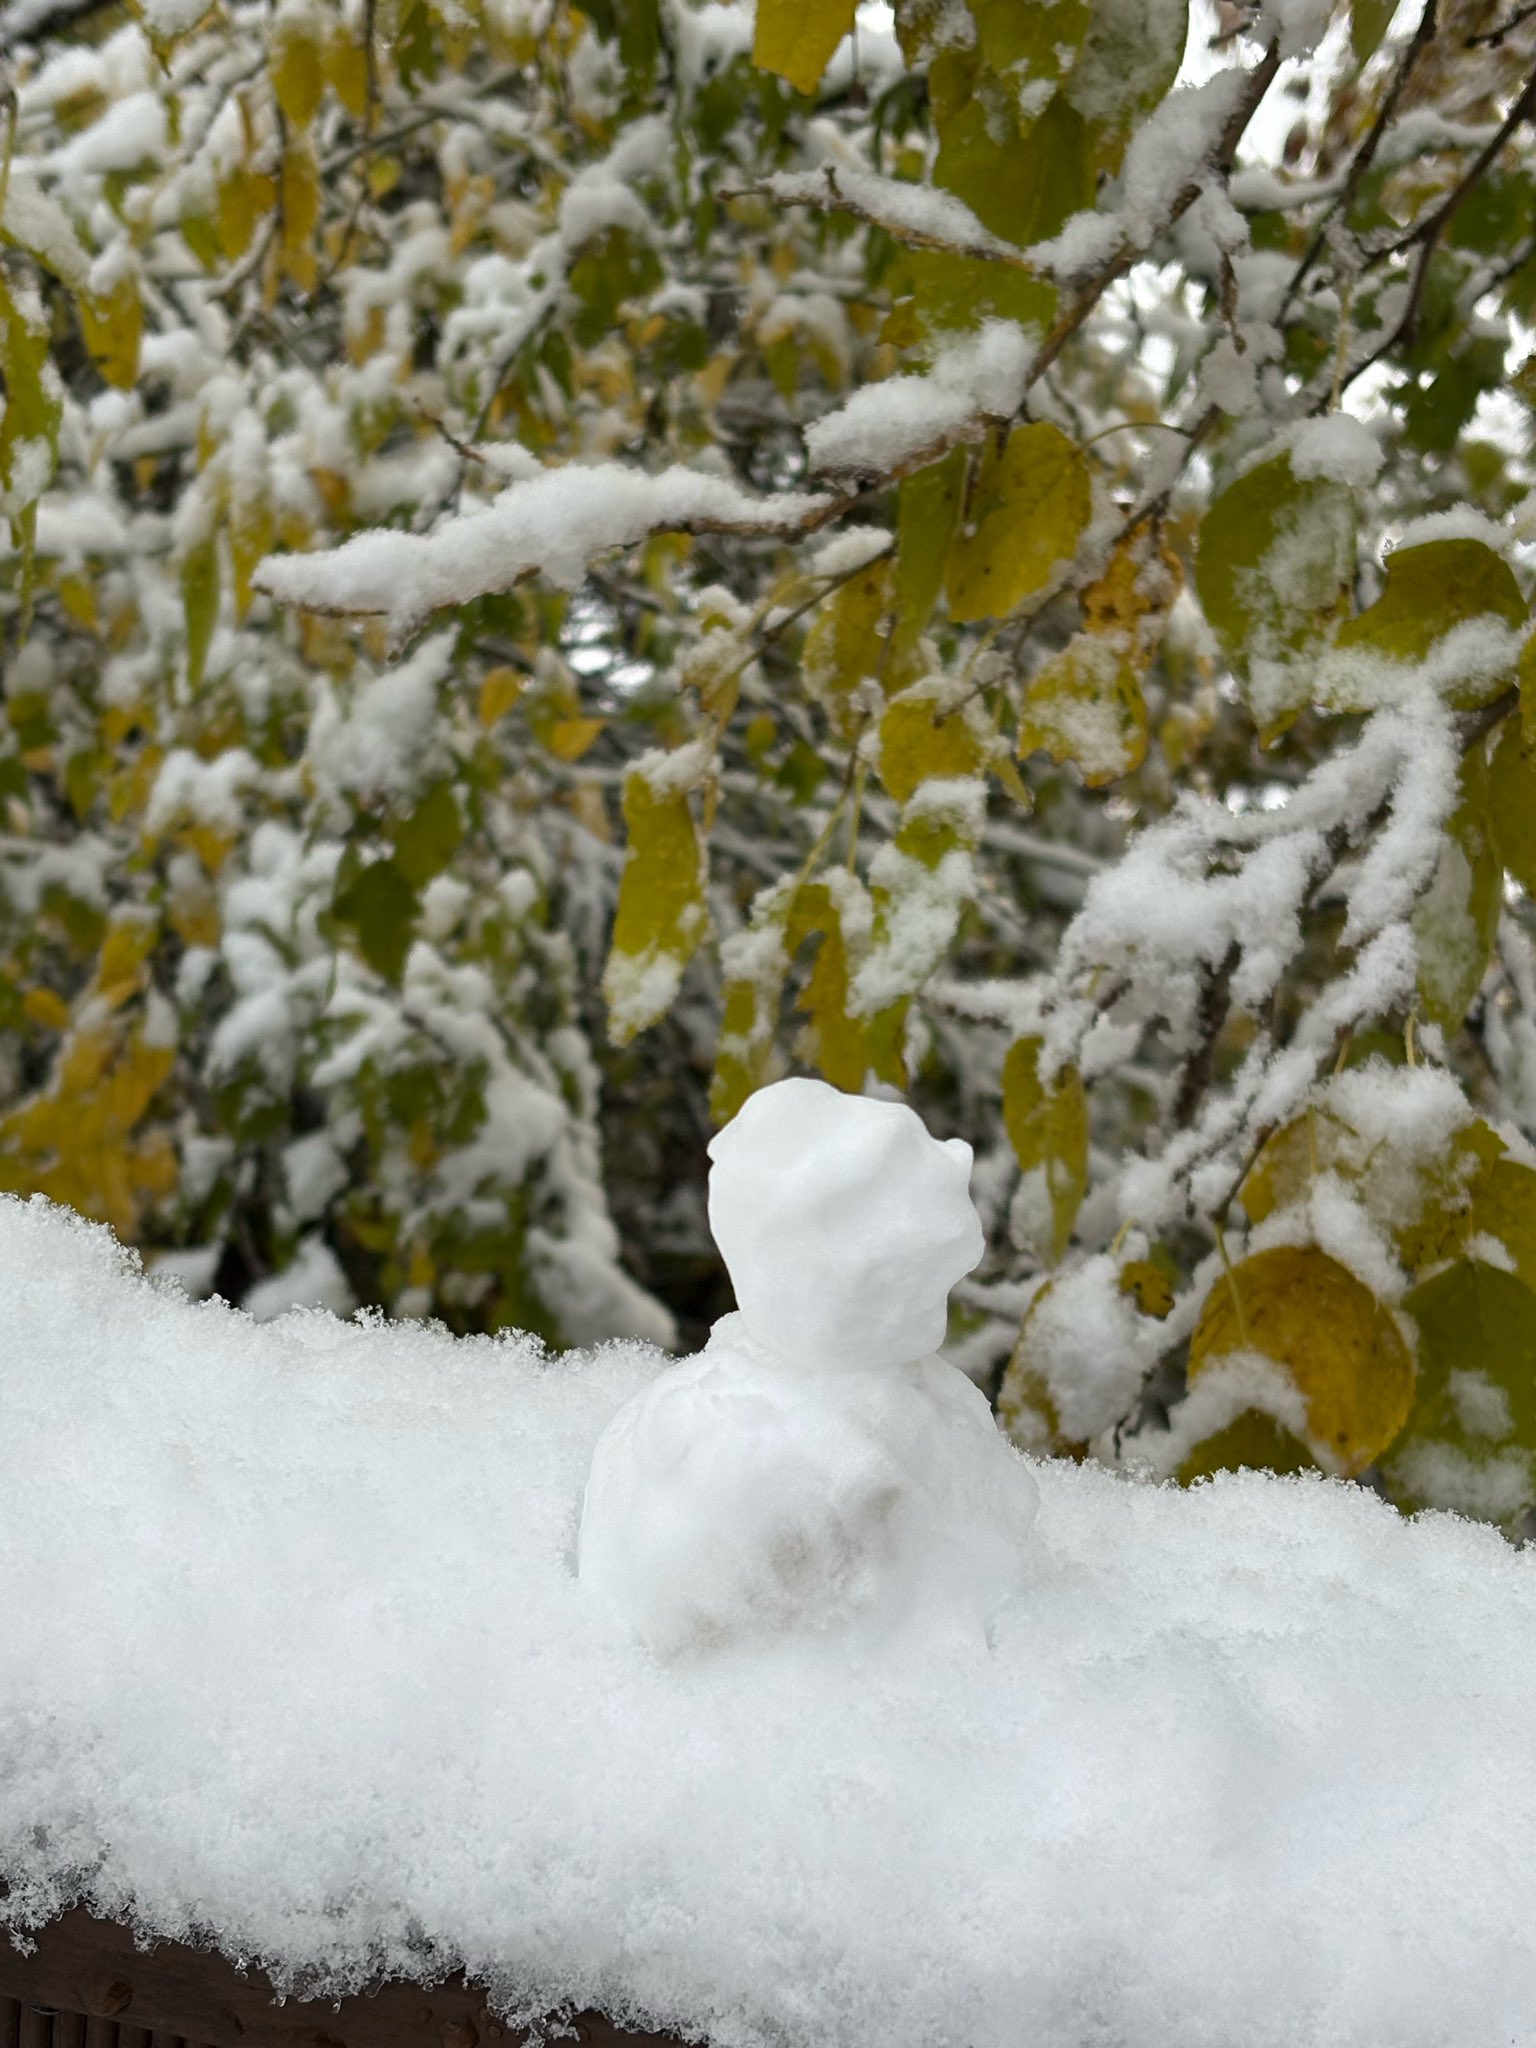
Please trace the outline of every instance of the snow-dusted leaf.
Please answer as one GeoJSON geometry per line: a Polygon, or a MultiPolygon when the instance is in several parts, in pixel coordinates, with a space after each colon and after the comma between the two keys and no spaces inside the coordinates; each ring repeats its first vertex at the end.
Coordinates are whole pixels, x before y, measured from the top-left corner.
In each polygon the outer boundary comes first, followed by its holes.
{"type": "Polygon", "coordinates": [[[1449,1506],[1493,1520],[1508,1520],[1536,1501],[1532,1454],[1536,1449],[1536,1297],[1526,1280],[1478,1258],[1463,1258],[1419,1285],[1403,1304],[1416,1323],[1419,1341],[1419,1384],[1412,1413],[1387,1462],[1386,1475],[1393,1497],[1406,1507],[1449,1506]]]}
{"type": "Polygon", "coordinates": [[[1256,464],[1231,483],[1212,503],[1201,522],[1195,581],[1203,609],[1237,675],[1245,682],[1255,719],[1266,738],[1281,731],[1313,697],[1313,660],[1344,600],[1354,574],[1355,514],[1350,492],[1340,482],[1318,477],[1298,479],[1286,454],[1256,464]]]}
{"type": "Polygon", "coordinates": [[[188,684],[195,689],[201,683],[212,636],[218,619],[221,579],[217,532],[210,530],[193,541],[183,553],[180,572],[181,591],[186,631],[186,663],[188,684]]]}
{"type": "Polygon", "coordinates": [[[1489,772],[1489,797],[1492,832],[1499,860],[1529,896],[1536,896],[1536,740],[1519,717],[1507,719],[1493,752],[1489,772]]]}
{"type": "Polygon", "coordinates": [[[1487,620],[1494,629],[1491,660],[1474,637],[1465,638],[1466,656],[1446,695],[1458,708],[1471,708],[1497,697],[1510,680],[1510,663],[1502,658],[1509,634],[1498,630],[1523,628],[1528,612],[1518,584],[1507,562],[1482,540],[1456,536],[1398,548],[1386,556],[1386,583],[1376,603],[1341,626],[1334,642],[1339,651],[1358,650],[1403,663],[1421,664],[1450,633],[1487,620]]]}
{"type": "Polygon", "coordinates": [[[1315,1246],[1282,1246],[1253,1254],[1216,1280],[1208,1296],[1191,1340],[1188,1371],[1191,1384],[1223,1360],[1253,1353],[1281,1368],[1303,1397],[1309,1437],[1351,1474],[1374,1462],[1399,1433],[1408,1415],[1414,1388],[1414,1359],[1390,1310],[1348,1269],[1315,1246]]]}
{"type": "Polygon", "coordinates": [[[1022,757],[1039,748],[1058,762],[1070,760],[1078,766],[1088,787],[1097,787],[1133,771],[1146,757],[1148,724],[1146,704],[1131,655],[1118,640],[1083,631],[1047,661],[1032,680],[1026,692],[1019,726],[1018,749],[1022,757]]]}
{"type": "Polygon", "coordinates": [[[1318,1470],[1317,1462],[1308,1446],[1263,1408],[1247,1408],[1225,1426],[1198,1442],[1177,1467],[1175,1477],[1186,1486],[1221,1471],[1262,1470],[1283,1474],[1318,1470]]]}
{"type": "Polygon", "coordinates": [[[1418,991],[1426,1015],[1448,1033],[1459,1028],[1482,982],[1497,932],[1502,896],[1502,872],[1490,815],[1488,770],[1481,745],[1464,755],[1460,771],[1460,800],[1447,825],[1434,877],[1414,911],[1413,930],[1418,952],[1418,991]]]}

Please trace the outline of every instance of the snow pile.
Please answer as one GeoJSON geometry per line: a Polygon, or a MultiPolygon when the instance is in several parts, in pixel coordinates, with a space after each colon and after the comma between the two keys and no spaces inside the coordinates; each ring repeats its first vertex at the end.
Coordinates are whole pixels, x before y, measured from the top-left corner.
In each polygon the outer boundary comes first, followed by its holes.
{"type": "Polygon", "coordinates": [[[985,1239],[968,1191],[972,1151],[963,1141],[935,1142],[907,1106],[845,1095],[818,1080],[789,1079],[757,1092],[711,1144],[710,1219],[741,1308],[716,1324],[706,1353],[663,1374],[615,1416],[599,1443],[584,1501],[578,1552],[580,1577],[660,1655],[807,1625],[869,1632],[983,1627],[1018,1588],[1038,1489],[996,1429],[985,1397],[954,1367],[933,1356],[945,1336],[948,1290],[980,1261],[985,1239]]]}
{"type": "Polygon", "coordinates": [[[1080,2044],[1491,2048],[1528,2037],[1536,1985],[1527,1903],[1536,1868],[1536,1567],[1489,1532],[1437,1516],[1412,1524],[1337,1483],[1244,1476],[1182,1494],[1067,1466],[1038,1468],[1042,1504],[991,1644],[937,1627],[891,1646],[766,1642],[659,1665],[608,1620],[572,1571],[579,1504],[596,1440],[619,1407],[665,1367],[637,1346],[545,1363],[531,1345],[298,1315],[265,1325],[139,1279],[106,1235],[41,1204],[0,1203],[0,1438],[0,1892],[14,1921],[81,1897],[166,1934],[208,1933],[227,1949],[341,1985],[464,1963],[508,2010],[590,2003],[748,2048],[961,2048],[1080,2044]]]}

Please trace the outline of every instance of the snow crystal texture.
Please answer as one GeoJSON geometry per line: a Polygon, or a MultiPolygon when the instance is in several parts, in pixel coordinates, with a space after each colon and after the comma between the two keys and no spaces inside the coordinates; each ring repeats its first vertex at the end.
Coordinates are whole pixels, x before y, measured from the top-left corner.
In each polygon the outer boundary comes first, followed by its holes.
{"type": "Polygon", "coordinates": [[[1472,2048],[1530,2039],[1536,1976],[1528,1907],[1536,1861],[1536,1565],[1488,1532],[1441,1517],[1406,1524],[1368,1495],[1330,1482],[1243,1476],[1184,1493],[1046,1465],[1020,1589],[984,1643],[935,1627],[923,1644],[810,1657],[788,1640],[660,1665],[609,1622],[572,1574],[578,1511],[594,1444],[608,1421],[666,1362],[634,1346],[547,1362],[529,1345],[296,1315],[265,1325],[145,1282],[100,1231],[39,1203],[0,1202],[0,1894],[13,1921],[81,1898],[168,1936],[205,1931],[231,1950],[340,1985],[462,1962],[511,2010],[589,2004],[747,2048],[1017,2048],[1017,2043],[1472,2048]]]}

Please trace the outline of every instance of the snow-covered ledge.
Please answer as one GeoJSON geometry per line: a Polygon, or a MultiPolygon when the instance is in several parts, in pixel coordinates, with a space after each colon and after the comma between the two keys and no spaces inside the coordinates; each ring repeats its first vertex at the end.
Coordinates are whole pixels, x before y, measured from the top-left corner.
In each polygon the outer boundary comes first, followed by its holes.
{"type": "Polygon", "coordinates": [[[717,1221],[736,1270],[743,1314],[682,1367],[631,1344],[549,1361],[531,1344],[297,1313],[267,1326],[146,1282],[106,1235],[40,1203],[0,1207],[0,1920],[44,1928],[76,1904],[147,1935],[210,1943],[311,1991],[465,1975],[504,2018],[584,2009],[745,2048],[1241,2043],[1480,2048],[1528,2039],[1536,2006],[1536,1563],[1485,1530],[1437,1516],[1409,1524],[1357,1488],[1246,1475],[1183,1492],[1015,1457],[931,1349],[931,1300],[974,1254],[960,1157],[887,1108],[799,1095],[717,1140],[717,1221]]]}

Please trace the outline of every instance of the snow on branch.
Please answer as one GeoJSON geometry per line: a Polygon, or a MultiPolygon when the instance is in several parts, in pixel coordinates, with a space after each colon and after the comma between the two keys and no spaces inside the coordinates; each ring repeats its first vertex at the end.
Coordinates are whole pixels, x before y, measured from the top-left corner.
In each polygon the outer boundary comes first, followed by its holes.
{"type": "Polygon", "coordinates": [[[1023,250],[988,231],[964,201],[940,188],[887,177],[847,165],[827,163],[816,171],[776,172],[748,189],[785,204],[802,204],[848,213],[910,245],[998,263],[1031,272],[1037,267],[1023,250]]]}
{"type": "Polygon", "coordinates": [[[253,585],[281,603],[329,613],[383,615],[396,640],[408,634],[434,611],[508,589],[525,575],[538,572],[562,588],[577,588],[594,556],[663,531],[794,535],[814,529],[836,510],[840,500],[825,494],[781,493],[758,498],[726,479],[676,466],[654,474],[607,463],[563,466],[514,483],[488,505],[447,520],[429,535],[377,530],[355,535],[339,547],[308,555],[267,557],[254,574],[253,585]]]}
{"type": "Polygon", "coordinates": [[[805,440],[811,466],[819,472],[848,477],[889,477],[934,460],[959,441],[979,439],[988,425],[1010,418],[1021,404],[1030,374],[1029,343],[1023,330],[1012,321],[990,320],[974,335],[941,351],[927,375],[899,375],[860,388],[840,407],[806,429],[805,440]]]}

